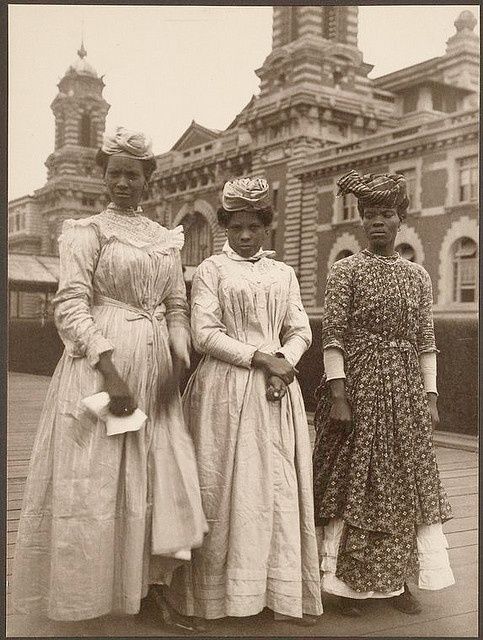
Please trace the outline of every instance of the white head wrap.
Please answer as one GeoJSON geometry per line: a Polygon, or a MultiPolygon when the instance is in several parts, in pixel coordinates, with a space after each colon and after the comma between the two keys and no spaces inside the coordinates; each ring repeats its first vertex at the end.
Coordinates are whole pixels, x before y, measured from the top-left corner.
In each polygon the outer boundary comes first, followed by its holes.
{"type": "Polygon", "coordinates": [[[222,206],[227,211],[238,211],[246,209],[248,207],[255,209],[262,209],[270,206],[269,187],[268,182],[262,178],[257,178],[243,177],[226,182],[223,189],[222,200],[222,206]]]}
{"type": "Polygon", "coordinates": [[[114,133],[104,134],[103,144],[100,150],[109,155],[117,154],[126,155],[142,160],[150,159],[154,157],[152,151],[151,144],[151,140],[146,137],[142,132],[129,131],[123,127],[117,127],[114,133]]]}

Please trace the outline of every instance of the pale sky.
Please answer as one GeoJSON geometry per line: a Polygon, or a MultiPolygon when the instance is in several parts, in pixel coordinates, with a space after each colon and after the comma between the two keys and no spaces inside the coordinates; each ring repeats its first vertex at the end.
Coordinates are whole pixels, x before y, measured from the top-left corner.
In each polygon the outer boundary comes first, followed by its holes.
{"type": "MultiPolygon", "coordinates": [[[[155,154],[168,151],[189,125],[192,119],[207,127],[224,130],[258,89],[258,79],[255,73],[271,50],[272,6],[181,6],[9,5],[9,199],[25,195],[42,186],[47,178],[44,163],[54,144],[54,118],[49,106],[57,92],[57,83],[77,56],[83,23],[87,59],[101,75],[105,75],[104,97],[111,105],[107,120],[108,130],[120,125],[144,131],[152,137],[155,154]]],[[[455,32],[454,21],[462,10],[469,9],[479,21],[479,6],[455,5],[359,6],[359,46],[366,62],[375,65],[370,77],[375,77],[445,53],[445,41],[455,32]]],[[[479,34],[479,23],[474,31],[479,34]]]]}

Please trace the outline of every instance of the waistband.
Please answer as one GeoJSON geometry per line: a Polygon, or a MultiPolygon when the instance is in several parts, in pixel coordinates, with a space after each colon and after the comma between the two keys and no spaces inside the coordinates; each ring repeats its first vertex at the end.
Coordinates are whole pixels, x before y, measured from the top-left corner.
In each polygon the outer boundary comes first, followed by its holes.
{"type": "Polygon", "coordinates": [[[116,299],[96,293],[94,296],[94,306],[109,306],[122,309],[133,314],[131,318],[126,318],[127,321],[133,321],[144,318],[151,322],[164,320],[166,308],[163,303],[152,309],[146,309],[141,307],[137,307],[116,299]]]}
{"type": "Polygon", "coordinates": [[[349,341],[358,341],[360,340],[369,342],[374,345],[384,348],[396,348],[400,350],[417,350],[416,346],[413,342],[406,338],[395,336],[387,336],[359,329],[352,332],[349,341]]]}

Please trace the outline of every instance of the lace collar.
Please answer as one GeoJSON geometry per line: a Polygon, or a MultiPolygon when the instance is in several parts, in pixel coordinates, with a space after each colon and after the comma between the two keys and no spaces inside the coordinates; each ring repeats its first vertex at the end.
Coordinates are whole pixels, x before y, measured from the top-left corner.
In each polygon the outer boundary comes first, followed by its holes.
{"type": "Polygon", "coordinates": [[[139,205],[135,210],[133,207],[124,208],[118,207],[114,202],[110,202],[105,210],[119,215],[131,217],[138,215],[142,215],[143,211],[139,205]]]}
{"type": "Polygon", "coordinates": [[[255,262],[259,261],[262,257],[272,257],[276,255],[276,252],[271,250],[263,250],[261,247],[258,252],[252,256],[248,258],[241,256],[232,249],[227,239],[222,249],[222,251],[231,259],[237,261],[251,262],[255,262]]]}
{"type": "Polygon", "coordinates": [[[107,209],[96,215],[87,218],[64,221],[63,232],[73,227],[93,225],[97,228],[104,243],[114,239],[128,245],[158,253],[168,253],[172,249],[181,250],[184,244],[184,231],[181,225],[171,230],[164,227],[141,214],[138,209],[131,214],[119,213],[119,209],[108,207],[107,209]]]}

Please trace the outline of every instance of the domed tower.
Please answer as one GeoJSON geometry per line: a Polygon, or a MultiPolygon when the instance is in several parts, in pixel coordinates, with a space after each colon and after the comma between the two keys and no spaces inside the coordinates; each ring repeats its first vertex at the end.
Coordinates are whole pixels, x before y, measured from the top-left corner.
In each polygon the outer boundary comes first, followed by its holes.
{"type": "Polygon", "coordinates": [[[100,211],[106,202],[104,186],[100,172],[95,163],[96,152],[102,142],[106,119],[110,106],[102,95],[105,84],[94,68],[87,59],[87,52],[82,41],[77,58],[68,68],[58,85],[59,90],[51,105],[55,120],[55,137],[54,150],[46,160],[47,181],[44,187],[36,192],[42,213],[43,233],[42,254],[57,254],[57,241],[63,221],[68,218],[86,217],[100,211]]]}
{"type": "Polygon", "coordinates": [[[58,175],[78,175],[80,169],[80,174],[89,175],[93,172],[85,171],[86,167],[79,167],[79,158],[85,159],[88,166],[95,155],[92,151],[97,149],[102,142],[102,136],[105,129],[105,122],[110,106],[104,99],[102,94],[105,84],[92,65],[88,62],[86,49],[83,42],[77,53],[79,57],[68,68],[64,76],[58,84],[59,91],[51,105],[55,118],[55,152],[47,159],[48,178],[58,175]]]}

